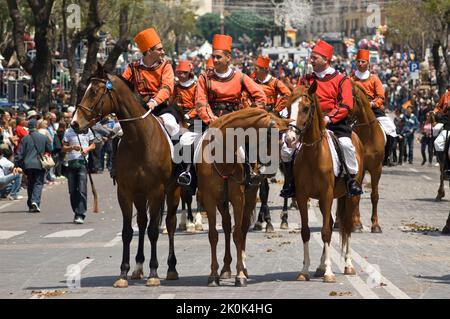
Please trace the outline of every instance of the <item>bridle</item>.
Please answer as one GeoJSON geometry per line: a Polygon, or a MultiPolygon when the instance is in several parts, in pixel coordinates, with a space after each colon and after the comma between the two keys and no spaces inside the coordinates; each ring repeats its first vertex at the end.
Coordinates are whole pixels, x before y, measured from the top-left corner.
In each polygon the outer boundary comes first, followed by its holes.
{"type": "MultiPolygon", "coordinates": [[[[322,131],[319,138],[311,143],[306,143],[303,141],[305,132],[309,129],[312,123],[313,118],[316,111],[316,104],[312,98],[312,105],[309,114],[308,118],[303,128],[300,128],[294,124],[288,124],[288,126],[298,137],[299,135],[299,141],[302,146],[311,147],[315,145],[321,141],[325,134],[325,130],[322,130],[322,131]]],[[[311,100],[310,96],[307,94],[303,94],[299,96],[299,99],[304,97],[310,100],[311,100]]]]}
{"type": "Polygon", "coordinates": [[[113,98],[111,94],[112,88],[112,83],[110,80],[99,78],[94,77],[90,79],[90,83],[91,83],[95,81],[104,83],[104,91],[90,109],[88,107],[81,104],[81,103],[77,105],[77,109],[79,108],[90,114],[94,113],[94,112],[97,108],[97,107],[100,103],[100,111],[94,119],[96,123],[97,122],[100,121],[103,117],[103,105],[104,103],[103,98],[106,94],[110,97],[112,104],[114,99],[113,98]]]}
{"type": "MultiPolygon", "coordinates": [[[[99,121],[104,117],[103,106],[104,101],[102,100],[105,95],[109,96],[112,104],[114,104],[114,99],[111,93],[113,90],[113,86],[111,80],[94,77],[90,79],[90,83],[96,81],[104,83],[104,91],[103,93],[92,107],[93,108],[88,108],[88,107],[81,104],[81,103],[77,105],[77,108],[80,108],[86,112],[90,114],[94,113],[94,112],[100,103],[100,111],[98,115],[94,118],[95,122],[99,121]]],[[[136,120],[140,120],[145,118],[153,111],[150,108],[146,113],[140,116],[126,119],[119,119],[118,122],[127,122],[136,120]]]]}

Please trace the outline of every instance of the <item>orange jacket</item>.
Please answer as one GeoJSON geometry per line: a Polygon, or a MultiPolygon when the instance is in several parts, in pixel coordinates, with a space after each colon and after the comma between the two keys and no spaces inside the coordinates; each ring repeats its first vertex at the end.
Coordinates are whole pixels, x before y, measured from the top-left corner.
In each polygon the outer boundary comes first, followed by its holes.
{"type": "Polygon", "coordinates": [[[439,101],[436,105],[433,111],[435,113],[445,113],[450,107],[450,90],[447,90],[442,96],[439,101]]]}
{"type": "Polygon", "coordinates": [[[175,86],[173,98],[173,102],[177,105],[182,109],[184,113],[188,114],[191,119],[197,117],[197,112],[195,108],[195,95],[197,86],[197,82],[195,82],[188,87],[185,87],[178,83],[175,86]]]}
{"type": "Polygon", "coordinates": [[[129,65],[122,75],[127,80],[133,83],[136,91],[143,97],[146,102],[153,98],[156,101],[158,105],[164,102],[168,101],[174,89],[174,75],[172,67],[168,61],[164,61],[155,67],[148,67],[141,64],[141,60],[129,65]]]}
{"type": "Polygon", "coordinates": [[[266,98],[263,91],[251,78],[237,70],[233,70],[229,77],[225,78],[219,78],[213,71],[200,74],[198,82],[195,101],[195,105],[199,116],[205,124],[209,125],[213,117],[222,115],[222,112],[214,106],[221,103],[232,105],[234,111],[235,110],[242,108],[242,94],[245,89],[247,91],[254,102],[255,106],[259,108],[264,108],[266,103],[266,98]]]}
{"type": "Polygon", "coordinates": [[[256,79],[254,74],[250,75],[255,81],[263,90],[266,96],[267,102],[266,100],[267,105],[272,106],[274,112],[279,112],[286,107],[287,100],[291,93],[291,92],[282,81],[272,76],[269,81],[265,83],[260,82],[256,79]]]}
{"type": "Polygon", "coordinates": [[[373,102],[373,108],[378,108],[384,111],[384,106],[385,94],[383,86],[380,79],[376,75],[370,74],[369,78],[365,80],[359,79],[354,72],[351,77],[355,82],[358,85],[363,89],[370,102],[373,102]]]}

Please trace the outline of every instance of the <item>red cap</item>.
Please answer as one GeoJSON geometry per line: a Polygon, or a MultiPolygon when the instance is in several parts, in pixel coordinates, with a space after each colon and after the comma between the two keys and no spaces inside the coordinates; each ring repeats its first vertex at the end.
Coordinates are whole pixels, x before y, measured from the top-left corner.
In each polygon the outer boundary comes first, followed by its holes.
{"type": "Polygon", "coordinates": [[[187,72],[191,72],[192,68],[192,65],[190,61],[186,60],[180,60],[177,66],[176,71],[187,72]]]}
{"type": "Polygon", "coordinates": [[[135,36],[134,40],[141,52],[145,53],[144,52],[150,49],[161,42],[161,41],[155,29],[153,28],[149,28],[142,31],[135,36]]]}
{"type": "Polygon", "coordinates": [[[370,54],[368,50],[363,49],[359,49],[356,56],[356,60],[364,60],[369,61],[370,54]]]}
{"type": "Polygon", "coordinates": [[[320,40],[319,40],[315,46],[312,52],[315,53],[319,54],[325,57],[326,59],[331,60],[333,55],[334,50],[333,46],[324,41],[320,40]]]}
{"type": "Polygon", "coordinates": [[[215,34],[213,38],[213,44],[212,42],[213,50],[221,50],[231,52],[232,44],[232,37],[228,35],[219,34],[215,34]]]}
{"type": "Polygon", "coordinates": [[[259,67],[264,69],[268,69],[270,64],[270,58],[266,56],[260,56],[262,55],[258,56],[255,62],[255,65],[259,67]]]}

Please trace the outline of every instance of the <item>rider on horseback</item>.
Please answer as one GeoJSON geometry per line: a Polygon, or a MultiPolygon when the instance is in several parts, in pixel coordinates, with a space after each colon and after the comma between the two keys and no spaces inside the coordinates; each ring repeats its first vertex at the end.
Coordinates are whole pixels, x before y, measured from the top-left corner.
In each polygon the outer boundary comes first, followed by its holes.
{"type": "MultiPolygon", "coordinates": [[[[322,112],[325,114],[324,119],[328,130],[332,131],[338,139],[343,155],[344,159],[341,163],[347,178],[347,192],[348,196],[356,196],[362,194],[362,190],[359,184],[355,179],[358,169],[358,163],[356,159],[355,148],[352,143],[351,137],[352,129],[348,120],[348,116],[353,107],[353,99],[351,83],[348,78],[331,67],[330,64],[333,54],[333,46],[323,41],[319,40],[311,53],[311,63],[313,67],[314,73],[299,80],[299,84],[303,83],[312,84],[315,80],[318,86],[316,92],[322,112]]],[[[287,198],[295,196],[295,191],[294,178],[282,190],[280,196],[287,198]]],[[[287,165],[287,175],[293,176],[293,165],[287,165]]],[[[295,157],[290,161],[293,163],[295,157]]],[[[287,139],[293,139],[288,136],[287,139]]]]}
{"type": "Polygon", "coordinates": [[[369,62],[370,54],[368,50],[361,49],[357,51],[356,62],[357,70],[349,76],[363,90],[369,100],[372,110],[380,124],[386,134],[385,158],[384,161],[386,165],[390,165],[391,161],[390,157],[395,139],[396,135],[396,127],[391,118],[386,116],[384,108],[385,93],[381,81],[377,75],[369,73],[369,62]]]}
{"type": "MultiPolygon", "coordinates": [[[[195,103],[198,115],[205,125],[209,125],[221,116],[232,112],[242,108],[242,95],[244,91],[248,92],[256,107],[260,108],[264,108],[266,103],[266,98],[264,93],[260,87],[248,76],[230,66],[231,62],[231,55],[232,37],[227,35],[215,34],[213,38],[213,52],[212,56],[214,64],[214,69],[202,73],[199,77],[196,94],[195,103]]],[[[253,176],[251,168],[246,157],[246,165],[244,165],[246,174],[246,185],[250,184],[253,176]]],[[[182,179],[189,173],[185,172],[181,174],[179,179],[182,179]]]]}

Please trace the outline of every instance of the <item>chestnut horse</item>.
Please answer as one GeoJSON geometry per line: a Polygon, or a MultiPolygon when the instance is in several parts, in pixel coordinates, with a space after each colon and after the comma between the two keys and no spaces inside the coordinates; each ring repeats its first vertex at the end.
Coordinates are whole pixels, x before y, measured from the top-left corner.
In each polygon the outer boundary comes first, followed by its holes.
{"type": "MultiPolygon", "coordinates": [[[[208,235],[211,249],[211,272],[208,278],[208,286],[218,286],[221,279],[227,279],[231,277],[231,270],[230,266],[232,260],[230,248],[231,222],[231,216],[229,210],[229,202],[232,206],[234,221],[233,239],[237,250],[237,273],[235,281],[235,286],[247,286],[247,273],[245,265],[245,257],[246,237],[250,226],[253,213],[256,203],[258,185],[252,185],[246,191],[244,183],[244,166],[236,161],[237,146],[233,144],[233,150],[227,143],[223,143],[224,155],[230,151],[234,158],[232,162],[219,159],[214,161],[207,158],[207,147],[213,142],[206,139],[201,144],[202,154],[201,162],[196,164],[199,191],[198,196],[201,204],[207,212],[209,227],[208,235]],[[225,247],[224,264],[219,277],[218,271],[219,265],[217,259],[217,253],[218,233],[216,227],[216,207],[222,216],[222,225],[225,237],[225,247]]],[[[214,128],[220,131],[226,142],[226,129],[233,128],[240,128],[246,130],[253,127],[257,130],[274,128],[283,131],[287,130],[287,122],[272,115],[264,110],[252,108],[246,108],[221,117],[210,126],[210,130],[214,128]]],[[[258,137],[258,144],[264,145],[264,141],[258,137]]],[[[279,138],[277,135],[277,144],[279,138]]]]}
{"type": "MultiPolygon", "coordinates": [[[[295,89],[287,104],[293,105],[293,111],[298,107],[295,129],[298,138],[301,145],[295,158],[293,170],[296,188],[296,197],[301,216],[301,235],[304,247],[304,259],[303,268],[296,280],[301,281],[310,280],[309,269],[310,263],[309,250],[310,230],[308,224],[308,198],[319,199],[319,206],[323,217],[322,236],[324,247],[320,265],[315,274],[316,277],[324,277],[324,282],[335,282],[336,280],[331,268],[330,244],[332,235],[333,221],[331,210],[334,197],[338,199],[337,211],[336,216],[340,226],[341,249],[346,248],[345,261],[345,275],[355,274],[355,270],[352,264],[350,253],[350,240],[353,222],[352,218],[358,208],[360,196],[346,197],[346,187],[344,178],[335,178],[333,167],[332,157],[327,138],[327,134],[320,106],[316,95],[317,81],[310,86],[301,85],[295,89]]],[[[363,152],[362,145],[357,135],[353,132],[352,141],[355,146],[359,169],[356,179],[361,183],[363,171],[363,152]]]]}
{"type": "Polygon", "coordinates": [[[166,279],[171,280],[178,279],[174,246],[174,234],[176,226],[176,211],[180,197],[179,190],[172,173],[172,161],[169,145],[158,119],[144,110],[139,97],[132,92],[126,81],[117,76],[106,74],[102,66],[98,64],[97,72],[91,80],[86,92],[74,115],[71,125],[77,133],[84,130],[111,113],[115,113],[120,121],[123,131],[123,136],[117,150],[115,161],[116,167],[117,195],[123,218],[122,238],[123,250],[120,278],[114,283],[114,287],[124,288],[128,286],[128,280],[127,275],[130,268],[130,244],[133,237],[132,219],[133,203],[137,210],[137,221],[139,229],[139,237],[135,271],[132,274],[132,279],[143,279],[144,243],[146,228],[151,244],[150,272],[146,285],[151,286],[157,286],[161,284],[157,272],[158,265],[157,254],[157,242],[159,234],[160,212],[165,196],[167,205],[167,213],[166,222],[169,239],[168,271],[166,279]],[[150,220],[148,224],[147,210],[149,210],[150,220]]]}
{"type": "MultiPolygon", "coordinates": [[[[381,228],[378,222],[378,202],[379,198],[378,187],[382,171],[382,166],[385,154],[385,139],[383,131],[375,115],[371,109],[369,101],[364,92],[357,84],[353,84],[354,107],[352,112],[355,120],[353,127],[353,131],[357,134],[364,146],[364,172],[368,171],[371,177],[371,193],[372,213],[371,220],[372,222],[371,233],[381,233],[381,228]]],[[[354,231],[362,232],[362,224],[360,220],[359,209],[353,227],[354,231]]]]}

